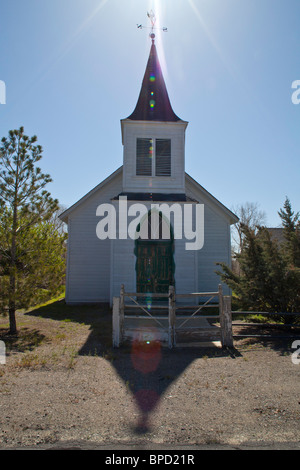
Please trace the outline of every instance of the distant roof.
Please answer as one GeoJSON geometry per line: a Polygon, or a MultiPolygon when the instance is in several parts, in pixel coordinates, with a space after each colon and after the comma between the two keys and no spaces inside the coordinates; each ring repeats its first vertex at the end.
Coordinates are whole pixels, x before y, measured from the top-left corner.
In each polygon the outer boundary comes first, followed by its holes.
{"type": "Polygon", "coordinates": [[[283,228],[267,228],[272,238],[273,239],[274,239],[280,243],[283,243],[285,240],[284,236],[284,232],[283,228]]]}
{"type": "Polygon", "coordinates": [[[134,111],[127,119],[134,120],[157,121],[179,121],[180,119],[174,112],[171,105],[160,65],[154,40],[152,40],[152,44],[148,61],[137,104],[134,111]]]}

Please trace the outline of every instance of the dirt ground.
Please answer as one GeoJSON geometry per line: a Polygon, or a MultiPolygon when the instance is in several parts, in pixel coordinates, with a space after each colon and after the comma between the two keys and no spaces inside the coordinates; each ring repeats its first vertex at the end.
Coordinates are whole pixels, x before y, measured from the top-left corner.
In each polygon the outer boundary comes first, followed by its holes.
{"type": "Polygon", "coordinates": [[[9,340],[7,334],[7,319],[0,317],[0,339],[6,343],[6,365],[0,365],[0,449],[25,448],[95,448],[103,446],[114,446],[120,448],[158,448],[169,449],[175,446],[255,447],[264,446],[300,448],[300,364],[292,363],[292,338],[272,342],[244,339],[235,340],[234,350],[223,350],[215,346],[168,349],[158,343],[126,345],[117,350],[111,348],[111,323],[109,310],[104,307],[66,307],[62,301],[18,316],[19,337],[9,340]]]}

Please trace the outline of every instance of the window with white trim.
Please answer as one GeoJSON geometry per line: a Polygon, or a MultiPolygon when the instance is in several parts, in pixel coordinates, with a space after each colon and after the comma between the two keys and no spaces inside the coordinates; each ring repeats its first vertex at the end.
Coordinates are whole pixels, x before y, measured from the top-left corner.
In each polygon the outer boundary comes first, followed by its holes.
{"type": "Polygon", "coordinates": [[[136,151],[136,176],[171,176],[171,139],[164,139],[160,138],[158,139],[148,138],[137,138],[136,151]]]}

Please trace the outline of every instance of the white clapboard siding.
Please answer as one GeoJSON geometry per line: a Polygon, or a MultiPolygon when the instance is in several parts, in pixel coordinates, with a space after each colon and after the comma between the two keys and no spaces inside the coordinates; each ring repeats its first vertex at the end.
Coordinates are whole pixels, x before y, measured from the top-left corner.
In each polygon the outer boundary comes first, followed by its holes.
{"type": "MultiPolygon", "coordinates": [[[[100,219],[96,214],[97,207],[103,203],[111,203],[111,200],[123,191],[122,182],[123,172],[121,168],[64,213],[61,218],[68,223],[69,227],[66,290],[66,302],[71,303],[110,302],[113,296],[119,296],[121,283],[125,285],[126,291],[136,292],[136,273],[135,269],[136,259],[134,252],[134,240],[128,239],[119,239],[117,230],[117,240],[98,240],[96,233],[96,226],[100,219]]],[[[204,247],[199,251],[185,250],[186,239],[174,241],[175,280],[177,293],[203,292],[216,291],[220,280],[216,273],[217,268],[216,262],[224,262],[230,264],[231,255],[230,250],[230,225],[238,220],[235,216],[187,174],[185,178],[186,194],[200,203],[204,205],[204,247]]],[[[118,205],[115,200],[114,204],[118,215],[118,205]]],[[[150,202],[144,204],[150,210],[150,202]]],[[[128,201],[128,207],[133,203],[128,201]]],[[[133,219],[129,218],[128,223],[133,219]]]]}
{"type": "Polygon", "coordinates": [[[135,245],[133,240],[130,239],[126,240],[117,240],[113,241],[112,257],[112,261],[111,265],[112,269],[111,290],[111,301],[114,296],[120,296],[120,288],[122,284],[124,284],[126,292],[136,292],[136,272],[135,267],[136,261],[136,257],[134,253],[134,247],[135,245]]]}
{"type": "MultiPolygon", "coordinates": [[[[186,194],[200,202],[198,203],[204,204],[204,245],[202,249],[197,252],[198,276],[198,290],[203,292],[216,291],[217,287],[220,282],[220,278],[215,272],[222,269],[215,264],[218,262],[224,262],[230,266],[231,264],[231,252],[230,225],[237,220],[233,214],[220,203],[217,201],[199,185],[187,175],[186,178],[186,194]]],[[[228,287],[224,285],[224,292],[229,293],[228,287]]]]}
{"type": "MultiPolygon", "coordinates": [[[[124,192],[144,192],[146,188],[151,188],[152,192],[169,193],[184,193],[185,177],[184,179],[185,165],[185,131],[187,123],[183,121],[173,122],[148,122],[146,127],[144,121],[131,121],[126,119],[121,121],[122,125],[122,137],[124,157],[123,188],[124,192]],[[137,138],[152,139],[171,139],[171,176],[155,176],[155,172],[150,176],[145,176],[137,175],[136,166],[137,138]]],[[[161,161],[161,166],[163,163],[167,166],[166,162],[161,161]]]]}
{"type": "MultiPolygon", "coordinates": [[[[186,240],[182,239],[183,240],[175,240],[174,243],[175,280],[175,285],[176,293],[181,294],[185,294],[197,291],[197,269],[195,259],[196,261],[196,251],[186,250],[185,246],[186,240]]],[[[182,303],[189,303],[195,301],[192,299],[185,298],[182,303]]]]}
{"type": "Polygon", "coordinates": [[[110,203],[112,198],[119,194],[122,190],[122,171],[114,179],[93,194],[75,208],[68,217],[69,235],[68,243],[66,291],[66,302],[71,303],[108,302],[110,297],[111,239],[99,240],[96,234],[96,228],[100,218],[96,216],[96,210],[99,205],[103,203],[110,203]]]}

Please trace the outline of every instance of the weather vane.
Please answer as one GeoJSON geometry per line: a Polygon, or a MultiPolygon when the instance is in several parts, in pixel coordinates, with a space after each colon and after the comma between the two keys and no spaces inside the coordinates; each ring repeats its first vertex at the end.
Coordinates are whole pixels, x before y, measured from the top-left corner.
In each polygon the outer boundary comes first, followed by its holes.
{"type": "Polygon", "coordinates": [[[153,41],[155,37],[154,30],[163,30],[161,31],[166,32],[168,31],[166,27],[160,28],[156,28],[155,26],[156,22],[156,18],[154,13],[151,9],[150,14],[148,11],[147,14],[148,18],[149,18],[151,23],[151,27],[144,26],[141,24],[137,24],[137,28],[140,29],[145,29],[143,28],[150,29],[151,29],[151,31],[150,36],[153,41]]]}

